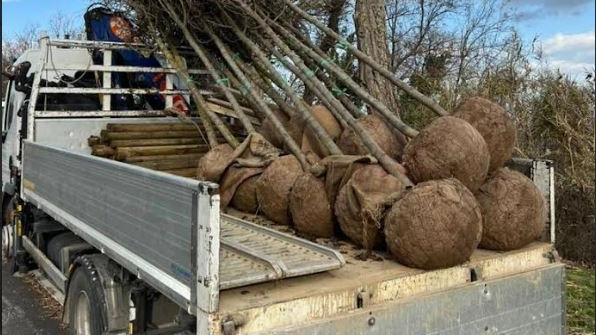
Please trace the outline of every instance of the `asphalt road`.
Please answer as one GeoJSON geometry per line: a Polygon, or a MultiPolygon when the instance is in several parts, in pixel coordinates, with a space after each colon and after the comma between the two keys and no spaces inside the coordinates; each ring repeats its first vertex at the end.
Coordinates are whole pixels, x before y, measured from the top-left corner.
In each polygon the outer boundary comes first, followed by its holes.
{"type": "Polygon", "coordinates": [[[40,304],[41,300],[39,294],[32,291],[30,286],[20,278],[15,277],[9,274],[4,263],[2,261],[2,335],[65,335],[67,330],[61,329],[57,320],[49,318],[40,304]]]}

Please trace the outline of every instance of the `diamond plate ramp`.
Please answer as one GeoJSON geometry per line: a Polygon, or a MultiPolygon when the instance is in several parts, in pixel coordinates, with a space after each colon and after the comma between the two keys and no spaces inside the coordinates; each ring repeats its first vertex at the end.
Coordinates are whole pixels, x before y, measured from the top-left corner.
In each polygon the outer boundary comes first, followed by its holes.
{"type": "Polygon", "coordinates": [[[220,289],[226,289],[286,278],[338,269],[346,263],[340,253],[332,249],[240,219],[222,213],[220,240],[221,244],[220,259],[220,289]]]}

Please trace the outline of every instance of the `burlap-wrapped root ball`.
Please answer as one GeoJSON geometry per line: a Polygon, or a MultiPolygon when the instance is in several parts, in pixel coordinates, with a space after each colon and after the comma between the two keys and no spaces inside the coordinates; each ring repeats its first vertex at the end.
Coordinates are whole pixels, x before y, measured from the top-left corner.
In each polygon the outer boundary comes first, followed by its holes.
{"type": "Polygon", "coordinates": [[[511,157],[514,147],[516,139],[516,130],[514,122],[506,111],[498,105],[486,99],[478,97],[473,97],[462,102],[455,110],[453,116],[460,118],[465,120],[478,130],[483,137],[487,144],[490,155],[489,171],[493,171],[503,166],[511,157]]]}
{"type": "Polygon", "coordinates": [[[311,238],[327,238],[332,237],[334,233],[333,216],[332,209],[328,199],[323,181],[315,177],[310,173],[302,173],[296,180],[292,188],[290,195],[290,212],[295,229],[300,233],[311,238]]]}
{"type": "MultiPolygon", "coordinates": [[[[340,124],[334,116],[325,106],[319,105],[315,105],[311,107],[311,113],[313,117],[322,127],[334,142],[342,133],[342,128],[340,124]]],[[[312,151],[320,157],[324,157],[326,152],[318,141],[314,132],[308,127],[305,128],[302,140],[302,148],[304,152],[312,151]]]]}
{"type": "Polygon", "coordinates": [[[214,147],[198,160],[197,177],[201,180],[214,182],[218,183],[225,168],[230,164],[234,157],[233,156],[234,149],[228,144],[221,144],[214,147]]]}
{"type": "Polygon", "coordinates": [[[258,206],[256,195],[256,182],[258,179],[262,170],[260,168],[244,167],[239,167],[231,165],[226,171],[222,177],[220,183],[220,203],[223,209],[224,208],[230,205],[238,210],[250,213],[256,213],[258,206]]]}
{"type": "MultiPolygon", "coordinates": [[[[360,125],[380,147],[387,155],[397,160],[401,160],[401,155],[403,151],[403,145],[397,133],[391,129],[387,123],[378,114],[369,114],[357,120],[360,125]]],[[[365,155],[370,152],[363,143],[359,136],[351,128],[346,128],[342,133],[338,141],[338,145],[344,154],[349,155],[365,155]]]]}
{"type": "Polygon", "coordinates": [[[510,250],[520,248],[539,238],[544,229],[547,214],[545,199],[531,180],[519,172],[505,168],[500,168],[481,187],[476,194],[483,216],[483,232],[480,248],[499,250],[510,250]]]}
{"type": "Polygon", "coordinates": [[[470,257],[480,242],[482,230],[482,220],[480,208],[478,203],[469,189],[456,179],[451,179],[434,180],[421,183],[404,193],[403,197],[392,206],[385,218],[385,235],[388,248],[397,261],[407,266],[424,269],[433,269],[449,267],[466,262],[470,257]]]}
{"type": "Polygon", "coordinates": [[[342,187],[337,196],[334,208],[341,230],[355,244],[369,250],[377,248],[383,243],[382,218],[384,214],[384,203],[390,195],[404,190],[404,185],[396,178],[390,175],[379,165],[367,165],[356,170],[346,184],[342,187]]]}
{"type": "Polygon", "coordinates": [[[431,180],[449,178],[453,177],[459,180],[473,192],[481,186],[487,175],[490,157],[486,143],[481,135],[473,126],[461,119],[449,116],[443,116],[435,120],[423,130],[406,145],[404,155],[403,162],[410,176],[416,183],[431,180]]]}
{"type": "Polygon", "coordinates": [[[302,173],[302,169],[298,160],[293,155],[287,155],[277,159],[270,164],[261,175],[257,181],[256,190],[257,198],[260,208],[265,216],[276,223],[290,225],[289,210],[289,197],[291,189],[298,176],[302,173]]]}

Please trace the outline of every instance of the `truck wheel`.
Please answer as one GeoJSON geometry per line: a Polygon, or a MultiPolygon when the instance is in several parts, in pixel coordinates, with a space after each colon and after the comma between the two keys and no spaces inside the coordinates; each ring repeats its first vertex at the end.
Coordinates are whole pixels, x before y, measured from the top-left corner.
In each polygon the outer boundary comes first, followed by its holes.
{"type": "Polygon", "coordinates": [[[8,271],[12,274],[16,272],[18,268],[16,262],[16,246],[14,242],[16,238],[15,226],[13,221],[13,223],[7,224],[2,227],[2,256],[3,260],[7,260],[7,265],[8,271]]]}
{"type": "MultiPolygon", "coordinates": [[[[2,204],[2,225],[6,225],[12,222],[12,218],[14,217],[16,210],[15,206],[16,204],[16,197],[12,196],[2,204]]],[[[4,196],[7,197],[6,193],[4,196]]]]}
{"type": "Polygon", "coordinates": [[[99,335],[103,334],[106,327],[105,323],[104,298],[101,286],[101,282],[93,265],[88,258],[83,257],[82,264],[76,269],[71,278],[68,290],[68,310],[70,323],[69,330],[69,335],[99,335]]]}

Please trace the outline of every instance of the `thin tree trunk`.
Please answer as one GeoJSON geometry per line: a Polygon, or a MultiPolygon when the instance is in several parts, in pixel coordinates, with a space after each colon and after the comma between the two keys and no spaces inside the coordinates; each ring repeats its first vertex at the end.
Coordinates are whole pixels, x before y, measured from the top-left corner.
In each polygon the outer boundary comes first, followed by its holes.
{"type": "MultiPolygon", "coordinates": [[[[335,32],[339,32],[339,25],[341,20],[342,14],[344,11],[346,0],[331,0],[326,2],[326,10],[328,13],[327,27],[335,32]]],[[[320,37],[319,47],[326,55],[334,46],[334,39],[326,34],[322,33],[320,37]]],[[[315,96],[312,91],[306,86],[304,95],[304,99],[307,103],[312,104],[315,96]]]]}
{"type": "Polygon", "coordinates": [[[308,171],[310,167],[306,160],[306,157],[297,144],[286,130],[278,118],[274,114],[269,107],[255,91],[251,89],[252,83],[237,66],[227,46],[221,41],[217,35],[213,33],[209,27],[205,27],[209,36],[215,43],[221,54],[244,87],[258,105],[263,113],[271,120],[274,126],[281,136],[290,151],[298,160],[302,166],[303,170],[308,171]]]}
{"type": "Polygon", "coordinates": [[[412,182],[402,173],[401,166],[395,161],[387,155],[357,121],[321,82],[314,75],[309,77],[308,73],[313,71],[308,69],[304,63],[280,38],[271,27],[267,25],[264,19],[241,0],[236,0],[247,14],[253,17],[260,25],[271,39],[273,43],[281,49],[285,55],[291,59],[294,65],[292,65],[283,57],[279,57],[282,62],[288,69],[293,70],[296,75],[301,77],[303,81],[312,83],[313,87],[326,95],[326,99],[330,102],[338,113],[340,118],[344,119],[347,123],[359,136],[363,143],[369,150],[371,154],[379,160],[380,165],[406,185],[412,185],[412,182]]]}
{"type": "MultiPolygon", "coordinates": [[[[373,59],[350,44],[345,42],[347,49],[353,53],[358,58],[377,71],[382,75],[388,79],[395,85],[427,107],[440,115],[448,115],[448,112],[434,101],[421,93],[401,80],[394,74],[379,64],[373,59]]],[[[285,4],[306,20],[310,22],[324,32],[338,41],[344,41],[343,37],[327,27],[312,16],[300,8],[290,0],[282,0],[285,4]]]]}
{"type": "MultiPolygon", "coordinates": [[[[301,42],[309,48],[318,53],[322,57],[327,57],[328,55],[305,36],[298,31],[293,27],[286,25],[284,28],[295,34],[293,35],[287,34],[288,42],[304,61],[307,66],[312,69],[318,67],[313,59],[308,56],[300,47],[296,45],[296,41],[301,42]]],[[[345,94],[340,94],[339,99],[353,116],[357,118],[364,115],[351,99],[345,94]]],[[[317,71],[316,75],[328,88],[333,89],[336,85],[335,80],[323,71],[317,71]]],[[[279,28],[276,22],[273,26],[279,28]]]]}
{"type": "Polygon", "coordinates": [[[190,74],[188,72],[182,65],[178,55],[168,49],[163,41],[160,38],[156,39],[159,48],[161,49],[169,63],[176,67],[177,71],[188,83],[189,90],[193,98],[197,104],[197,110],[205,129],[209,144],[212,148],[218,145],[217,136],[213,127],[212,121],[215,123],[211,118],[206,108],[206,105],[202,96],[199,90],[191,80],[190,74]]]}
{"type": "Polygon", "coordinates": [[[283,79],[277,75],[277,71],[272,66],[269,61],[259,47],[242,32],[230,18],[226,16],[231,27],[234,32],[253,52],[256,57],[260,60],[261,64],[267,68],[269,72],[276,79],[275,83],[289,95],[297,109],[301,117],[313,131],[318,139],[324,147],[328,150],[330,154],[334,155],[343,154],[339,148],[333,141],[322,126],[314,119],[305,103],[283,79]]]}
{"type": "Polygon", "coordinates": [[[196,40],[185,24],[176,14],[176,10],[166,1],[160,1],[166,8],[168,13],[170,16],[182,31],[187,41],[210,73],[216,83],[232,106],[237,115],[244,127],[249,133],[255,131],[253,126],[249,119],[242,110],[240,105],[232,93],[225,84],[225,79],[221,77],[211,62],[206,51],[196,40]]]}
{"type": "MultiPolygon", "coordinates": [[[[329,61],[291,35],[291,33],[284,28],[270,20],[272,26],[277,27],[282,35],[291,39],[296,43],[296,47],[301,49],[306,54],[318,63],[323,68],[327,70],[335,76],[340,81],[346,85],[351,91],[373,107],[388,120],[391,125],[408,137],[415,137],[419,132],[407,125],[381,102],[369,93],[358,84],[336,64],[329,61]]],[[[266,28],[270,26],[266,25],[263,27],[266,28]]]]}

